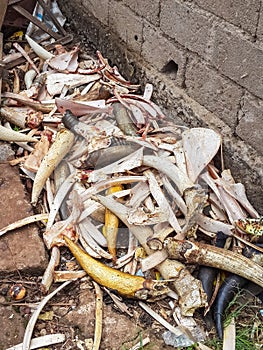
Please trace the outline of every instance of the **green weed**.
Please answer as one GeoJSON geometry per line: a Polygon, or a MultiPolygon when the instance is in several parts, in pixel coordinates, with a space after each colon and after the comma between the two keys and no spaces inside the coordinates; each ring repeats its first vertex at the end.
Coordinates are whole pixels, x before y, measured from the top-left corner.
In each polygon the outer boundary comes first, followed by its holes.
{"type": "MultiPolygon", "coordinates": [[[[261,337],[262,342],[262,334],[263,330],[261,325],[262,321],[258,318],[261,317],[257,314],[258,307],[254,305],[252,300],[245,301],[244,298],[243,292],[241,289],[229,304],[225,312],[225,317],[224,326],[226,327],[230,323],[233,318],[235,319],[236,329],[236,350],[256,350],[263,349],[263,345],[256,344],[260,342],[259,338],[261,337]],[[259,337],[256,335],[259,334],[259,337]]],[[[206,341],[206,345],[210,347],[214,350],[221,350],[222,348],[223,342],[216,338],[206,341]]]]}

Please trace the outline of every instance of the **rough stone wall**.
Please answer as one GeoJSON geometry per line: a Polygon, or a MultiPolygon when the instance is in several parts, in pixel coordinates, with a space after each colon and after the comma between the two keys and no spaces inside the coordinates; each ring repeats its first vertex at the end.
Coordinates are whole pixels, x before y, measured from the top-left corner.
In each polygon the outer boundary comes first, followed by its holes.
{"type": "Polygon", "coordinates": [[[262,212],[263,204],[262,192],[263,184],[263,130],[262,125],[263,85],[263,7],[260,0],[245,1],[241,0],[220,1],[196,0],[189,1],[177,0],[105,0],[97,1],[81,0],[69,1],[60,1],[61,8],[75,26],[75,30],[82,35],[86,33],[87,43],[100,50],[116,64],[124,75],[133,81],[137,79],[141,82],[151,81],[154,85],[156,102],[167,108],[169,113],[191,126],[208,126],[218,130],[223,134],[225,144],[226,166],[231,165],[234,175],[247,186],[250,198],[262,212]]]}

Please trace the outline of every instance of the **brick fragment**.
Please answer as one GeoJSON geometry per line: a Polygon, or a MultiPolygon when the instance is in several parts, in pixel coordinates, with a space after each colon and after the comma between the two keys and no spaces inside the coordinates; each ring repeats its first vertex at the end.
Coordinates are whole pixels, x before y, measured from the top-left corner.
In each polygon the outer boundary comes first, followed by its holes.
{"type": "MultiPolygon", "coordinates": [[[[31,224],[19,229],[7,233],[0,238],[0,273],[8,273],[16,271],[26,272],[34,274],[42,274],[48,263],[45,249],[43,241],[38,234],[38,229],[35,224],[31,224]]],[[[0,229],[16,221],[31,215],[33,215],[32,207],[25,196],[25,191],[20,179],[18,168],[11,167],[8,163],[2,163],[0,166],[0,229]]]]}

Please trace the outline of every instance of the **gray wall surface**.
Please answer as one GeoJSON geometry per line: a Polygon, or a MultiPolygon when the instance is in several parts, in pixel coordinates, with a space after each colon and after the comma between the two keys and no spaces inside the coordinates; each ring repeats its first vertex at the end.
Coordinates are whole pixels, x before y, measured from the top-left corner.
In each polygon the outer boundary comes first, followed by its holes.
{"type": "Polygon", "coordinates": [[[263,129],[262,125],[263,81],[263,7],[260,0],[252,0],[248,1],[240,0],[195,0],[191,1],[169,0],[131,0],[115,1],[103,0],[99,1],[79,0],[84,11],[88,11],[120,37],[128,47],[160,71],[164,71],[167,64],[173,60],[174,64],[174,75],[171,75],[175,85],[184,89],[188,95],[224,120],[235,134],[248,143],[263,154],[263,129]]]}

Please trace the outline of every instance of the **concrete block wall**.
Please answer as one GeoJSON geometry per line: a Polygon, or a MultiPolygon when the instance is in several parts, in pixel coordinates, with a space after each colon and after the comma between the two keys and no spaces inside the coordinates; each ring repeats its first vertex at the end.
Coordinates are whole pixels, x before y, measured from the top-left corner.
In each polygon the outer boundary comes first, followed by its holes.
{"type": "Polygon", "coordinates": [[[258,207],[263,208],[262,190],[263,186],[263,109],[263,0],[191,0],[187,1],[181,0],[77,0],[73,2],[68,0],[60,0],[60,7],[70,20],[75,16],[75,29],[82,35],[86,33],[88,43],[101,51],[115,64],[119,67],[122,74],[134,82],[138,79],[142,83],[144,78],[154,84],[156,101],[175,113],[186,123],[193,126],[204,125],[213,126],[221,132],[226,141],[229,166],[234,166],[239,179],[249,187],[250,197],[254,197],[258,207]],[[195,112],[186,106],[196,101],[195,112]],[[236,159],[233,163],[231,157],[236,159]]]}
{"type": "Polygon", "coordinates": [[[261,0],[244,1],[240,0],[215,1],[203,0],[184,1],[180,0],[106,0],[96,1],[84,0],[75,0],[82,8],[84,13],[90,13],[117,35],[128,48],[159,71],[164,73],[173,80],[175,85],[185,90],[188,95],[215,114],[231,127],[232,132],[263,154],[262,104],[263,100],[263,8],[261,0]]]}

